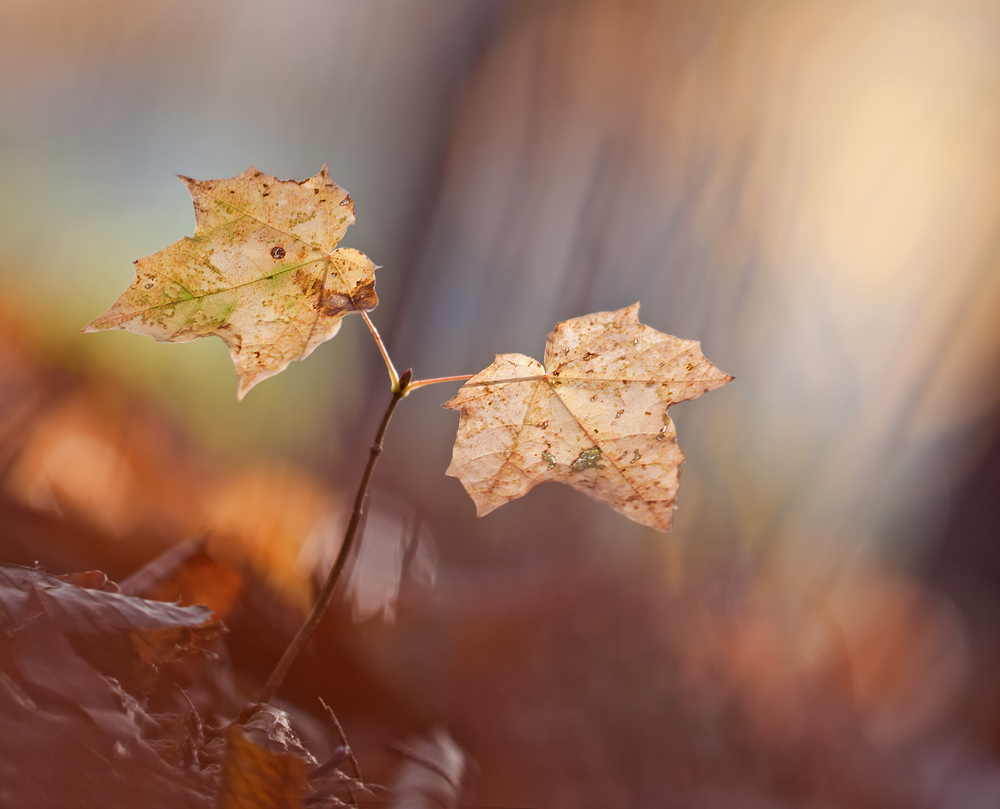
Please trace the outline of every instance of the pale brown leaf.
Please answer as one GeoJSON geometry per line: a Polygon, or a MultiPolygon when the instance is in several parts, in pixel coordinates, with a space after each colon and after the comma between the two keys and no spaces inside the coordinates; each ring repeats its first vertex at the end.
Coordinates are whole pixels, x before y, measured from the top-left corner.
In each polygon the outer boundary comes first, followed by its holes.
{"type": "Polygon", "coordinates": [[[494,363],[468,381],[446,406],[462,414],[453,455],[447,474],[459,478],[475,502],[480,517],[545,481],[560,481],[606,503],[633,520],[662,531],[670,530],[678,485],[679,467],[683,459],[667,409],[677,402],[695,398],[732,380],[703,357],[699,343],[664,334],[638,322],[638,304],[617,311],[594,314],[560,323],[549,336],[543,365],[521,354],[498,355],[494,363]]]}
{"type": "Polygon", "coordinates": [[[291,361],[303,359],[338,332],[344,314],[376,308],[374,265],[364,254],[349,248],[334,249],[355,217],[351,197],[330,179],[325,166],[317,175],[305,181],[282,181],[251,168],[230,180],[199,181],[182,177],[192,195],[196,216],[196,233],[136,263],[136,279],[109,311],[84,328],[84,332],[121,328],[150,336],[160,341],[181,342],[216,334],[227,343],[239,377],[238,398],[242,398],[256,383],[283,370],[291,361]]]}

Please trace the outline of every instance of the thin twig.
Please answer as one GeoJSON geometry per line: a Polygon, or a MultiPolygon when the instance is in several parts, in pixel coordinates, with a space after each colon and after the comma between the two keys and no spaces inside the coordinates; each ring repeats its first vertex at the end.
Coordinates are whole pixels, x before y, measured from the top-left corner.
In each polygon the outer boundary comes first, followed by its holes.
{"type": "Polygon", "coordinates": [[[370,449],[370,455],[357,492],[350,521],[337,557],[310,615],[286,649],[258,697],[257,703],[268,703],[281,684],[293,662],[305,646],[332,600],[333,594],[352,547],[364,514],[369,484],[378,458],[382,451],[383,440],[391,417],[397,405],[405,394],[406,386],[412,377],[412,372],[408,369],[399,377],[403,387],[394,391],[370,449]]]}
{"type": "Polygon", "coordinates": [[[357,780],[363,782],[363,780],[358,762],[348,741],[345,733],[339,721],[332,708],[326,704],[324,700],[320,697],[319,701],[330,717],[346,750],[357,780]]]}
{"type": "Polygon", "coordinates": [[[420,765],[441,777],[448,784],[457,792],[460,789],[461,785],[455,782],[454,777],[450,774],[439,764],[428,757],[399,742],[390,743],[390,750],[420,765]]]}
{"type": "Polygon", "coordinates": [[[208,535],[207,533],[196,538],[192,538],[172,546],[119,583],[120,591],[125,595],[140,596],[172,575],[198,553],[204,551],[208,535]]]}
{"type": "Polygon", "coordinates": [[[386,348],[374,324],[366,311],[362,310],[361,314],[371,333],[379,349],[388,371],[391,384],[391,391],[396,392],[399,388],[399,376],[393,364],[386,348]]]}
{"type": "Polygon", "coordinates": [[[407,393],[408,393],[418,388],[436,384],[454,381],[463,381],[471,379],[473,375],[461,375],[457,376],[452,376],[412,381],[407,387],[407,393]]]}

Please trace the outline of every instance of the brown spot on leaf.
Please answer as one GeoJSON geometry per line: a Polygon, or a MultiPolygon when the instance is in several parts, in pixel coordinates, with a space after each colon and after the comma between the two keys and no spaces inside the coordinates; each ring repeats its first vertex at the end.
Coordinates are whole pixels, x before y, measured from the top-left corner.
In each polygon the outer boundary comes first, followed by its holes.
{"type": "Polygon", "coordinates": [[[323,315],[327,317],[335,317],[356,309],[349,296],[337,293],[333,293],[324,297],[320,303],[320,308],[323,315]]]}
{"type": "Polygon", "coordinates": [[[374,282],[367,283],[358,282],[352,296],[354,309],[368,311],[372,310],[377,306],[378,302],[374,287],[374,282]]]}
{"type": "Polygon", "coordinates": [[[284,248],[279,245],[272,248],[270,252],[272,258],[277,259],[275,260],[284,258],[286,254],[284,248]]]}
{"type": "Polygon", "coordinates": [[[292,281],[304,297],[311,300],[312,309],[317,309],[321,305],[320,296],[323,285],[323,280],[322,276],[314,276],[299,267],[293,272],[292,281]]]}

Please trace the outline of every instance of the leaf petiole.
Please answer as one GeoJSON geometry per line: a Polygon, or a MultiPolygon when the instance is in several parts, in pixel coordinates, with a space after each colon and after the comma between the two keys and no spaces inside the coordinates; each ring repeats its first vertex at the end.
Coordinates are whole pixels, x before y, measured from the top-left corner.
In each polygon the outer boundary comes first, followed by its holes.
{"type": "Polygon", "coordinates": [[[403,394],[405,396],[417,388],[454,381],[465,381],[471,379],[473,375],[459,375],[457,376],[451,376],[412,381],[406,387],[403,394]]]}
{"type": "Polygon", "coordinates": [[[391,389],[394,394],[400,391],[399,376],[378,331],[369,316],[367,311],[361,310],[361,314],[371,333],[379,349],[385,364],[387,368],[390,379],[391,389]]]}

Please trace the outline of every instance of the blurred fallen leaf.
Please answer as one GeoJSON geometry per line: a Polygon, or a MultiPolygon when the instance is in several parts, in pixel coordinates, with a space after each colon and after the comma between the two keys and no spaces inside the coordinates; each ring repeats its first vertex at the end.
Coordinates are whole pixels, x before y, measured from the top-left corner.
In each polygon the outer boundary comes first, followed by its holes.
{"type": "Polygon", "coordinates": [[[0,683],[0,704],[0,738],[42,738],[46,740],[25,750],[7,749],[0,758],[17,764],[16,773],[4,773],[3,783],[13,786],[16,805],[80,805],[98,800],[105,805],[208,806],[204,779],[198,772],[174,767],[159,751],[183,745],[183,735],[172,737],[173,716],[152,717],[145,709],[146,694],[161,681],[162,666],[196,653],[222,629],[205,607],[181,607],[124,596],[98,571],[58,578],[39,570],[0,565],[0,683]],[[35,722],[25,728],[22,708],[31,710],[35,722]]]}
{"type": "Polygon", "coordinates": [[[950,600],[914,580],[873,570],[843,583],[829,600],[829,615],[834,624],[848,667],[845,689],[863,720],[866,734],[879,744],[900,744],[918,737],[947,715],[952,703],[962,691],[968,677],[969,653],[965,627],[957,610],[950,600]]]}
{"type": "Polygon", "coordinates": [[[76,538],[67,536],[61,564],[44,542],[32,556],[33,537],[0,537],[15,555],[5,557],[29,565],[36,559],[48,559],[55,569],[70,570],[82,565],[99,565],[124,578],[186,537],[205,536],[208,556],[195,558],[172,574],[177,591],[169,595],[162,589],[150,594],[152,598],[207,604],[221,617],[236,596],[236,577],[250,571],[298,610],[311,604],[315,578],[325,575],[336,554],[344,527],[339,494],[302,469],[274,460],[231,465],[214,460],[194,446],[182,429],[148,402],[109,378],[91,374],[53,384],[56,371],[5,342],[5,322],[0,316],[0,487],[5,495],[33,511],[56,516],[76,525],[76,538]],[[25,390],[9,403],[4,394],[17,390],[23,377],[25,390]],[[9,352],[12,378],[3,376],[9,352]],[[45,407],[37,405],[43,393],[45,407]]]}
{"type": "Polygon", "coordinates": [[[130,538],[138,531],[154,543],[152,556],[162,549],[154,544],[191,534],[202,528],[198,499],[214,473],[203,460],[193,453],[178,427],[147,402],[107,380],[90,377],[71,386],[21,428],[3,478],[3,487],[20,501],[36,509],[85,520],[115,540],[130,538]]]}
{"type": "Polygon", "coordinates": [[[207,606],[219,619],[225,619],[231,611],[243,588],[243,579],[233,567],[217,560],[206,553],[202,543],[191,540],[172,547],[121,583],[122,592],[157,601],[177,602],[183,606],[200,605],[207,606]]]}
{"type": "Polygon", "coordinates": [[[271,460],[236,469],[218,477],[214,486],[204,492],[201,501],[203,524],[208,529],[207,550],[214,556],[227,562],[248,565],[288,602],[305,611],[312,604],[314,576],[329,567],[342,539],[341,503],[338,497],[309,474],[286,463],[271,460]]]}
{"type": "Polygon", "coordinates": [[[206,607],[183,607],[129,597],[106,589],[85,589],[40,571],[0,565],[0,609],[8,626],[20,631],[42,616],[85,657],[105,672],[112,674],[128,689],[137,692],[147,689],[157,679],[159,666],[185,656],[207,654],[202,647],[221,632],[221,626],[206,607]]]}

